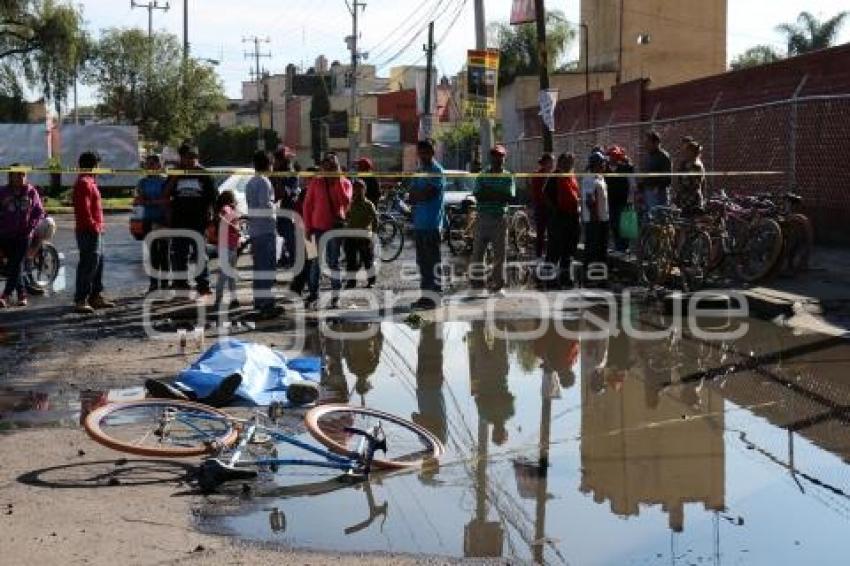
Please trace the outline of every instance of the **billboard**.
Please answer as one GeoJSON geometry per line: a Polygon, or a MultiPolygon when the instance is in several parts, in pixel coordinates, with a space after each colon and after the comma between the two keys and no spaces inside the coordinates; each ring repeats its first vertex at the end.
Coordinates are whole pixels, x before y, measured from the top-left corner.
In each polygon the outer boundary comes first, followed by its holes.
{"type": "Polygon", "coordinates": [[[536,19],[535,0],[513,0],[510,21],[511,25],[516,25],[535,22],[536,19]]]}
{"type": "Polygon", "coordinates": [[[393,121],[381,121],[371,123],[371,142],[377,144],[396,145],[401,143],[401,128],[399,122],[393,121]]]}
{"type": "MultiPolygon", "coordinates": [[[[118,169],[138,169],[140,165],[138,142],[138,130],[137,126],[103,125],[96,124],[84,125],[63,124],[60,128],[61,163],[64,167],[76,168],[79,154],[85,151],[95,151],[102,159],[100,167],[118,169]]],[[[98,183],[102,186],[134,186],[138,181],[139,175],[121,175],[105,174],[98,177],[98,183]]],[[[76,175],[63,173],[62,180],[63,184],[73,184],[76,175]]]]}
{"type": "Polygon", "coordinates": [[[470,118],[496,118],[496,108],[497,86],[499,64],[499,51],[495,49],[469,50],[467,65],[467,90],[465,104],[465,115],[470,118]]]}

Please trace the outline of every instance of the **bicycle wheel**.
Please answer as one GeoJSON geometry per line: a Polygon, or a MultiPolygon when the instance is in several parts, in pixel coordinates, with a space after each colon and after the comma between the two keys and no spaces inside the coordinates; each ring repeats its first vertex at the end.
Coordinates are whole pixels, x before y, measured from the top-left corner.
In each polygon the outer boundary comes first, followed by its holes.
{"type": "Polygon", "coordinates": [[[118,451],[144,456],[177,458],[202,455],[230,445],[236,440],[238,433],[225,413],[204,405],[189,402],[161,399],[147,399],[133,402],[107,404],[92,411],[84,421],[84,427],[89,436],[98,443],[118,451]]]}
{"type": "Polygon", "coordinates": [[[642,233],[639,248],[639,277],[642,283],[651,286],[655,285],[662,286],[667,282],[672,268],[672,252],[668,244],[668,240],[663,229],[651,228],[642,233]]]}
{"type": "Polygon", "coordinates": [[[679,253],[680,262],[684,286],[686,292],[698,291],[703,285],[711,261],[712,247],[711,237],[704,230],[694,229],[688,231],[683,240],[679,253]]]}
{"type": "Polygon", "coordinates": [[[448,246],[452,255],[467,255],[472,252],[467,236],[467,229],[468,218],[466,215],[458,214],[452,216],[449,223],[448,234],[448,246]]]}
{"type": "Polygon", "coordinates": [[[787,269],[790,273],[797,273],[808,268],[812,249],[814,244],[814,231],[810,220],[803,214],[796,213],[790,215],[784,224],[785,234],[786,239],[785,244],[785,256],[787,261],[786,265],[787,269]]]}
{"type": "Polygon", "coordinates": [[[401,226],[396,220],[388,216],[382,218],[379,223],[377,230],[377,234],[380,245],[380,259],[384,262],[391,262],[398,258],[403,250],[404,244],[404,232],[401,226]]]}
{"type": "Polygon", "coordinates": [[[41,290],[45,289],[51,285],[57,277],[60,265],[60,260],[58,252],[54,246],[48,242],[43,242],[39,247],[35,254],[29,267],[27,282],[28,286],[41,290]]]}
{"type": "Polygon", "coordinates": [[[445,452],[442,443],[428,430],[416,424],[386,412],[369,408],[330,404],[319,406],[309,411],[305,416],[304,422],[311,435],[320,443],[333,452],[353,458],[359,457],[356,449],[361,437],[345,431],[346,426],[356,428],[369,432],[373,426],[380,425],[386,437],[388,453],[374,456],[373,467],[384,469],[401,469],[421,466],[427,460],[439,458],[445,452]]]}
{"type": "Polygon", "coordinates": [[[738,274],[741,279],[750,283],[758,281],[766,277],[775,266],[781,254],[784,240],[781,227],[775,220],[768,218],[758,218],[751,225],[744,246],[743,254],[739,259],[738,274]]]}
{"type": "Polygon", "coordinates": [[[521,256],[529,249],[531,242],[531,224],[527,215],[523,212],[516,212],[511,221],[511,243],[517,255],[521,256]]]}

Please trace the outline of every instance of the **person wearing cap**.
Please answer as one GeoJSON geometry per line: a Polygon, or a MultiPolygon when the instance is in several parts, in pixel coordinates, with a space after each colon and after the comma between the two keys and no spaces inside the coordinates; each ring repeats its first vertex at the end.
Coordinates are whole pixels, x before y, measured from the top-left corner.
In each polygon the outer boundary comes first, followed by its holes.
{"type": "MultiPolygon", "coordinates": [[[[379,182],[378,178],[372,175],[366,175],[362,177],[366,187],[365,198],[377,207],[381,196],[379,182]]],[[[371,159],[367,157],[362,157],[355,162],[357,173],[372,173],[375,168],[371,159]]]]}
{"type": "Polygon", "coordinates": [[[593,151],[588,158],[588,171],[593,174],[583,177],[581,184],[581,209],[585,238],[585,271],[593,264],[607,264],[607,248],[609,228],[609,211],[607,189],[604,174],[607,170],[608,162],[606,156],[598,151],[593,151]]]}
{"type": "MultiPolygon", "coordinates": [[[[79,253],[79,260],[75,284],[75,312],[82,314],[91,314],[96,309],[112,308],[116,305],[103,297],[103,271],[104,267],[103,248],[103,236],[105,228],[101,196],[95,174],[90,171],[84,171],[78,175],[73,190],[73,200],[75,220],[75,232],[79,253]]],[[[79,156],[78,165],[81,170],[90,170],[97,168],[100,158],[93,152],[84,152],[79,156]]]]}
{"type": "Polygon", "coordinates": [[[536,257],[541,258],[544,253],[547,236],[547,230],[549,221],[548,216],[548,209],[545,196],[545,190],[548,184],[553,181],[552,177],[547,176],[554,170],[555,165],[554,156],[550,153],[544,153],[538,161],[538,167],[530,184],[530,195],[533,208],[536,230],[536,234],[535,249],[536,257]]]}
{"type": "MultiPolygon", "coordinates": [[[[179,148],[180,168],[186,172],[180,175],[170,175],[166,182],[165,193],[168,204],[168,218],[170,227],[195,232],[204,237],[206,228],[212,219],[217,194],[213,180],[200,165],[198,149],[191,144],[185,143],[179,148]]],[[[200,263],[205,255],[203,250],[194,250],[195,240],[188,238],[174,238],[172,242],[172,268],[174,272],[183,273],[184,278],[173,282],[172,288],[185,291],[190,289],[189,283],[185,276],[188,269],[189,257],[194,253],[200,263]]],[[[196,279],[196,291],[201,298],[213,295],[210,287],[208,267],[205,260],[196,279]]]]}
{"type": "Polygon", "coordinates": [[[672,163],[669,153],[662,147],[660,134],[655,131],[651,131],[646,134],[644,142],[646,157],[641,168],[642,173],[654,174],[649,177],[643,177],[638,184],[639,192],[643,202],[643,210],[645,216],[649,214],[658,206],[669,206],[669,192],[671,184],[672,163]]]}
{"type": "MultiPolygon", "coordinates": [[[[477,202],[478,219],[477,230],[473,247],[472,266],[481,265],[488,245],[493,245],[492,290],[496,292],[502,292],[504,284],[504,265],[506,256],[507,236],[507,223],[506,219],[507,207],[515,196],[515,183],[512,175],[504,166],[507,153],[505,146],[497,143],[490,151],[490,166],[487,172],[477,177],[473,193],[477,202]]],[[[479,288],[483,287],[483,281],[473,281],[473,286],[479,288]]]]}
{"type": "Polygon", "coordinates": [[[607,149],[606,155],[609,161],[609,172],[617,175],[606,177],[606,182],[608,189],[608,193],[611,230],[614,236],[614,249],[620,252],[626,252],[630,242],[620,234],[620,219],[623,212],[633,200],[633,189],[634,177],[630,176],[635,172],[634,165],[622,147],[614,146],[607,149]]]}
{"type": "MultiPolygon", "coordinates": [[[[156,154],[149,154],[145,160],[145,168],[149,173],[139,181],[136,188],[136,198],[144,210],[144,234],[166,227],[166,211],[167,201],[165,197],[165,186],[166,178],[161,174],[162,165],[160,156],[156,154]]],[[[169,269],[169,241],[164,238],[157,238],[152,242],[149,252],[151,268],[165,274],[169,269]]],[[[167,281],[150,276],[149,292],[167,288],[167,281]]]]}
{"type": "MultiPolygon", "coordinates": [[[[282,210],[294,211],[300,193],[299,180],[295,173],[292,161],[295,155],[289,147],[281,145],[274,153],[274,160],[273,167],[275,175],[271,180],[274,192],[274,200],[282,210]],[[293,173],[291,176],[286,173],[293,173]]],[[[277,219],[277,233],[283,240],[278,266],[284,268],[292,268],[295,258],[295,227],[291,218],[281,214],[277,219]]]]}
{"type": "MultiPolygon", "coordinates": [[[[420,165],[416,173],[426,173],[430,176],[416,177],[412,179],[409,195],[410,201],[413,205],[413,219],[416,248],[416,259],[420,275],[420,289],[426,293],[442,293],[442,288],[436,271],[441,263],[441,232],[444,220],[444,205],[445,181],[443,166],[434,159],[435,148],[432,139],[418,141],[417,150],[420,165]]],[[[434,298],[424,294],[412,307],[420,309],[429,309],[437,306],[434,298]]]]}
{"type": "Polygon", "coordinates": [[[676,206],[680,208],[684,216],[694,216],[701,212],[705,203],[705,191],[706,183],[705,168],[701,158],[703,147],[697,142],[693,140],[685,144],[683,160],[678,172],[685,174],[677,177],[674,199],[676,206]]]}
{"type": "MultiPolygon", "coordinates": [[[[10,306],[12,292],[17,293],[19,306],[26,306],[28,301],[24,277],[24,268],[27,252],[37,227],[46,215],[37,188],[28,182],[24,171],[10,171],[8,175],[8,184],[0,189],[0,249],[5,257],[7,275],[4,289],[0,299],[0,309],[10,306]]],[[[13,164],[9,167],[16,167],[20,164],[13,164]]]]}

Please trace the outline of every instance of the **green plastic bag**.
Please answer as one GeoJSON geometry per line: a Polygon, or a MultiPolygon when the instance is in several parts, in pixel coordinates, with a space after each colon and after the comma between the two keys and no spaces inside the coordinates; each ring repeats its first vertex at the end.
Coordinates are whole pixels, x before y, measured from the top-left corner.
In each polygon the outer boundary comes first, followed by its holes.
{"type": "Polygon", "coordinates": [[[637,240],[639,233],[637,213],[633,206],[628,206],[621,213],[619,221],[619,232],[621,237],[630,240],[637,240]]]}

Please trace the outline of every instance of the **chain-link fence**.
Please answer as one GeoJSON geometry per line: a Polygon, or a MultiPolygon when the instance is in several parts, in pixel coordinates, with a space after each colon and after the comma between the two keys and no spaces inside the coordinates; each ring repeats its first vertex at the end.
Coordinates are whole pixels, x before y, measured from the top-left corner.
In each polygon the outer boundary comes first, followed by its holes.
{"type": "MultiPolygon", "coordinates": [[[[708,113],[629,124],[614,124],[590,130],[555,134],[554,145],[555,153],[568,152],[576,154],[580,163],[592,147],[615,145],[623,146],[639,169],[645,154],[642,141],[645,133],[653,129],[660,133],[676,167],[681,155],[679,144],[683,136],[692,136],[704,146],[703,159],[707,170],[722,175],[709,178],[709,190],[723,189],[732,194],[793,190],[805,197],[804,210],[813,219],[819,242],[850,243],[850,231],[846,230],[846,221],[850,216],[850,163],[846,150],[850,145],[850,94],[796,98],[746,107],[717,110],[708,113]]],[[[535,170],[542,148],[542,139],[536,136],[509,143],[509,167],[514,172],[530,172],[535,170]]]]}

